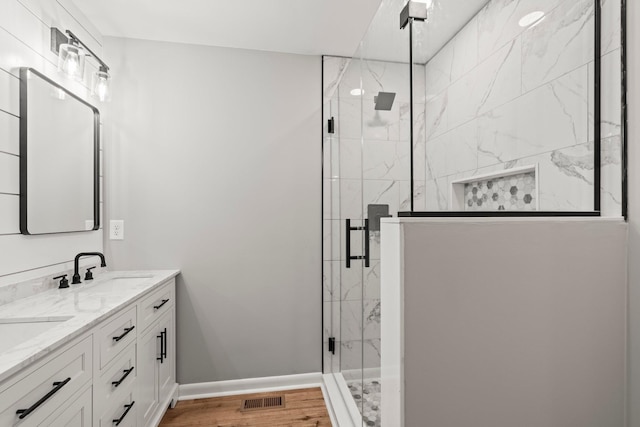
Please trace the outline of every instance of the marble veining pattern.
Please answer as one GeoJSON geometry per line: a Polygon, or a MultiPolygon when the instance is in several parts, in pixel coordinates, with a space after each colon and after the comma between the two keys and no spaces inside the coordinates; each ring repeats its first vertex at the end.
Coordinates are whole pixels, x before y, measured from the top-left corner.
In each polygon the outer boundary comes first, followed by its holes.
{"type": "Polygon", "coordinates": [[[14,373],[69,342],[130,303],[132,299],[140,297],[150,292],[162,283],[178,275],[178,270],[156,271],[116,271],[97,275],[93,282],[74,285],[67,289],[52,289],[0,306],[0,319],[6,321],[29,318],[46,319],[52,320],[72,317],[42,334],[38,335],[0,354],[0,382],[14,373]],[[139,282],[119,284],[116,278],[141,278],[139,282]]]}
{"type": "MultiPolygon", "coordinates": [[[[593,70],[594,0],[563,1],[559,0],[491,0],[466,27],[425,65],[426,99],[426,157],[424,175],[425,206],[427,210],[446,210],[450,208],[450,183],[474,176],[529,164],[539,163],[538,210],[573,210],[584,211],[593,209],[593,149],[589,145],[593,140],[593,70]],[[519,25],[520,18],[535,10],[545,12],[545,18],[527,29],[519,25]],[[455,59],[455,49],[469,51],[469,67],[455,59]],[[470,32],[477,37],[464,47],[459,46],[470,32]]],[[[621,207],[620,152],[614,149],[620,134],[620,1],[602,0],[602,123],[603,151],[602,174],[602,213],[618,217],[621,207]]]]}

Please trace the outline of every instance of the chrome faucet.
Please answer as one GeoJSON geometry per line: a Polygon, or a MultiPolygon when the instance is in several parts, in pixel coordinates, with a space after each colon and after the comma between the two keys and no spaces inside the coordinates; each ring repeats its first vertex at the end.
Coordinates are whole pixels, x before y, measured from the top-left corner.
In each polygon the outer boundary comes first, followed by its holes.
{"type": "Polygon", "coordinates": [[[105,258],[103,254],[99,252],[89,252],[85,253],[80,253],[75,257],[74,264],[74,274],[72,280],[72,284],[77,284],[81,283],[79,271],[79,258],[86,256],[99,256],[101,260],[101,267],[106,267],[106,263],[105,258]]]}

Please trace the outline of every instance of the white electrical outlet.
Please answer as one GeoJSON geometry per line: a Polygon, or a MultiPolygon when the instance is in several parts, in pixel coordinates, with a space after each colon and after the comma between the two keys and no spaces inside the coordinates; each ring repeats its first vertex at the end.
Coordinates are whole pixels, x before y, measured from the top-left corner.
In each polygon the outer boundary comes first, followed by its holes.
{"type": "Polygon", "coordinates": [[[110,220],[110,240],[124,240],[124,221],[122,220],[110,220]]]}

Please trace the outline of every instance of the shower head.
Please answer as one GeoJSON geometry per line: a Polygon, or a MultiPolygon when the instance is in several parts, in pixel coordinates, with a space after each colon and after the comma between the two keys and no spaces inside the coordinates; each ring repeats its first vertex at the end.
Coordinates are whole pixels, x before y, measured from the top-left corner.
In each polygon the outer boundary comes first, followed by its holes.
{"type": "Polygon", "coordinates": [[[392,109],[393,104],[396,94],[397,93],[391,92],[379,92],[377,96],[374,97],[375,110],[383,110],[388,111],[392,109]]]}

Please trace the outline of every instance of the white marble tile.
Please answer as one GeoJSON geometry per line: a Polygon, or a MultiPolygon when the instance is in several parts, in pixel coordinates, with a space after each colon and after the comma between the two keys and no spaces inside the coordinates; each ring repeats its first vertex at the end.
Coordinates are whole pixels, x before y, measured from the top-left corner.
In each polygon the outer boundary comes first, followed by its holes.
{"type": "Polygon", "coordinates": [[[430,99],[427,100],[425,118],[425,132],[427,140],[442,134],[448,130],[449,126],[449,90],[444,91],[430,99]]]}
{"type": "Polygon", "coordinates": [[[399,102],[396,98],[394,102],[391,110],[375,110],[375,105],[373,101],[365,99],[363,102],[363,111],[362,134],[365,140],[373,140],[396,141],[399,139],[400,131],[400,111],[399,102]]]}
{"type": "Polygon", "coordinates": [[[602,149],[601,190],[601,211],[603,216],[613,217],[618,217],[622,215],[622,208],[621,204],[622,198],[622,180],[621,151],[620,136],[607,138],[602,140],[602,149]]]}
{"type": "Polygon", "coordinates": [[[366,211],[368,204],[385,204],[389,205],[389,212],[394,215],[399,211],[399,185],[397,181],[387,180],[365,180],[363,183],[363,210],[366,211]]]}
{"type": "Polygon", "coordinates": [[[409,69],[407,64],[367,60],[353,59],[350,64],[343,77],[341,82],[339,91],[342,99],[353,96],[350,93],[352,89],[361,88],[364,90],[363,99],[373,100],[373,97],[379,92],[396,92],[396,101],[409,101],[409,69]]]}
{"type": "Polygon", "coordinates": [[[340,178],[345,179],[362,179],[362,141],[359,137],[358,139],[341,138],[339,142],[339,162],[340,178]]]}
{"type": "Polygon", "coordinates": [[[478,62],[478,19],[476,15],[457,34],[452,41],[453,47],[451,67],[451,80],[456,81],[477,66],[478,62]]]}
{"type": "Polygon", "coordinates": [[[343,235],[343,220],[323,220],[323,261],[340,260],[342,255],[341,250],[344,246],[340,246],[343,235]]]}
{"type": "Polygon", "coordinates": [[[380,289],[381,284],[380,281],[380,260],[371,261],[370,267],[364,269],[364,291],[363,295],[365,299],[380,299],[381,294],[380,289]]]}
{"type": "Polygon", "coordinates": [[[352,370],[359,370],[363,368],[363,344],[361,340],[352,340],[350,341],[344,341],[340,342],[341,351],[340,366],[342,372],[352,370]]]}
{"type": "Polygon", "coordinates": [[[327,179],[340,177],[340,139],[336,136],[324,137],[323,144],[323,178],[327,179]]]}
{"type": "Polygon", "coordinates": [[[450,85],[452,80],[453,47],[453,43],[449,42],[425,65],[425,73],[426,99],[428,100],[438,95],[450,85]]]}
{"type": "Polygon", "coordinates": [[[323,179],[323,219],[340,219],[340,180],[336,179],[323,179]]]}
{"type": "MultiPolygon", "coordinates": [[[[621,71],[620,50],[615,50],[603,56],[601,64],[601,137],[604,138],[620,135],[621,131],[621,71]]],[[[588,66],[589,74],[589,81],[588,85],[589,95],[589,141],[594,141],[594,68],[592,63],[588,66]]]]}
{"type": "Polygon", "coordinates": [[[425,75],[426,71],[425,65],[419,64],[414,63],[413,76],[413,103],[419,103],[424,104],[426,101],[426,79],[425,75]]]}
{"type": "MultiPolygon", "coordinates": [[[[346,262],[342,261],[340,264],[340,272],[339,285],[340,299],[343,301],[358,301],[362,299],[363,295],[363,289],[362,285],[363,281],[363,261],[357,260],[352,262],[351,268],[346,268],[346,262]]],[[[362,247],[356,246],[352,246],[353,256],[364,252],[362,247]]],[[[360,231],[355,231],[354,234],[363,232],[360,231]]]]}
{"type": "Polygon", "coordinates": [[[349,98],[341,97],[340,102],[339,114],[336,119],[336,135],[338,135],[340,139],[360,139],[363,134],[362,124],[363,122],[363,104],[364,100],[359,97],[350,96],[349,98]]]}
{"type": "Polygon", "coordinates": [[[338,294],[337,290],[340,282],[340,261],[323,261],[323,302],[330,302],[335,300],[338,298],[338,294]]]}
{"type": "Polygon", "coordinates": [[[430,164],[430,169],[433,177],[439,178],[456,173],[477,168],[478,160],[478,120],[473,120],[439,137],[427,142],[426,147],[426,156],[430,164]]]}
{"type": "Polygon", "coordinates": [[[528,14],[537,11],[541,11],[547,14],[561,2],[561,0],[538,0],[534,1],[526,0],[491,0],[478,14],[478,35],[479,55],[480,61],[491,55],[522,33],[526,29],[519,25],[519,21],[528,14]]]}
{"type": "Polygon", "coordinates": [[[445,177],[426,181],[425,188],[425,211],[444,211],[449,210],[448,205],[449,196],[448,179],[445,177]]]}
{"type": "MultiPolygon", "coordinates": [[[[423,103],[414,103],[414,109],[413,113],[414,119],[414,141],[416,142],[425,140],[425,133],[426,105],[423,103]]],[[[410,138],[410,112],[409,103],[400,103],[400,120],[399,139],[402,141],[408,141],[410,138]]]]}
{"type": "MultiPolygon", "coordinates": [[[[425,210],[426,184],[425,180],[414,180],[414,211],[421,211],[425,210]]],[[[410,211],[411,204],[410,195],[410,181],[398,181],[400,188],[400,200],[399,211],[410,211]]]]}
{"type": "Polygon", "coordinates": [[[588,97],[587,90],[587,67],[584,66],[525,95],[480,117],[478,124],[478,165],[481,167],[504,162],[586,142],[588,125],[587,112],[588,97]]]}
{"type": "Polygon", "coordinates": [[[375,339],[365,339],[363,342],[363,369],[374,368],[379,368],[381,365],[381,338],[375,339]]]}
{"type": "Polygon", "coordinates": [[[483,62],[475,69],[453,84],[448,91],[448,129],[452,129],[474,119],[481,114],[518,97],[521,93],[521,74],[520,70],[521,46],[520,39],[516,39],[506,45],[483,62]]]}
{"type": "Polygon", "coordinates": [[[594,0],[575,0],[562,2],[560,6],[549,13],[542,22],[522,33],[522,87],[525,92],[536,88],[586,64],[593,60],[594,20],[594,0]]]}
{"type": "Polygon", "coordinates": [[[380,339],[381,333],[380,327],[381,313],[380,309],[381,307],[381,303],[379,299],[364,299],[362,308],[363,312],[363,328],[362,335],[363,339],[380,339]]]}
{"type": "Polygon", "coordinates": [[[328,337],[335,337],[338,342],[340,340],[341,328],[340,322],[341,314],[341,301],[328,301],[324,303],[323,318],[323,341],[328,342],[328,337]]]}
{"type": "Polygon", "coordinates": [[[410,155],[410,149],[409,142],[395,141],[385,141],[365,140],[363,150],[363,176],[365,180],[388,180],[409,179],[410,155]]]}
{"type": "Polygon", "coordinates": [[[341,321],[340,325],[341,333],[341,339],[343,342],[348,341],[362,340],[363,326],[364,304],[362,299],[357,300],[351,300],[341,301],[341,321]]]}
{"type": "Polygon", "coordinates": [[[361,219],[363,214],[362,207],[362,182],[358,179],[340,179],[340,219],[361,219]]]}
{"type": "Polygon", "coordinates": [[[323,85],[324,83],[323,92],[325,101],[331,99],[336,94],[342,78],[350,63],[351,58],[324,56],[323,61],[323,85]]]}
{"type": "Polygon", "coordinates": [[[601,50],[602,54],[608,53],[621,47],[621,0],[602,0],[601,3],[602,12],[601,41],[602,39],[601,50]]]}

